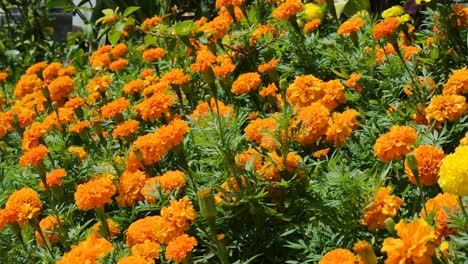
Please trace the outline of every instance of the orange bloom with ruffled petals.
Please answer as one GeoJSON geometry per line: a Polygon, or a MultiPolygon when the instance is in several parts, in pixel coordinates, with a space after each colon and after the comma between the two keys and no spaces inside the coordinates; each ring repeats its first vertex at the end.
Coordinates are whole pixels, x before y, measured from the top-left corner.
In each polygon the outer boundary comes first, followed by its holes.
{"type": "MultiPolygon", "coordinates": [[[[41,229],[44,236],[47,236],[50,243],[53,244],[59,241],[59,237],[57,235],[55,231],[59,225],[63,224],[64,221],[62,217],[57,218],[57,217],[53,215],[49,215],[39,221],[39,226],[41,229]]],[[[40,234],[36,231],[35,234],[36,239],[39,245],[40,245],[45,248],[45,243],[40,234]]]]}
{"type": "Polygon", "coordinates": [[[30,149],[26,152],[22,156],[19,161],[23,169],[27,167],[30,164],[35,167],[46,157],[49,152],[48,148],[41,144],[36,147],[30,149]]]}
{"type": "Polygon", "coordinates": [[[24,187],[10,195],[7,201],[5,206],[5,210],[9,211],[13,215],[16,222],[21,226],[38,216],[42,208],[42,203],[38,194],[35,190],[27,187],[24,187]]]}
{"type": "Polygon", "coordinates": [[[262,81],[259,74],[257,73],[246,73],[239,75],[237,79],[233,82],[231,90],[232,93],[236,95],[245,94],[257,89],[262,81]]]}
{"type": "Polygon", "coordinates": [[[350,251],[346,249],[339,248],[328,252],[322,258],[319,262],[318,264],[355,264],[356,262],[356,256],[350,251]]]}
{"type": "MultiPolygon", "coordinates": [[[[50,172],[46,177],[46,182],[48,187],[59,186],[63,185],[61,179],[65,177],[66,177],[67,174],[65,170],[61,168],[59,169],[55,169],[50,172]]],[[[43,190],[45,190],[45,186],[44,185],[41,181],[40,184],[40,188],[43,190]]]]}
{"type": "Polygon", "coordinates": [[[465,96],[452,94],[452,95],[433,96],[429,105],[425,109],[427,121],[435,120],[439,122],[447,121],[454,121],[456,120],[465,114],[468,106],[466,102],[465,96]]]}
{"type": "MultiPolygon", "coordinates": [[[[439,178],[438,174],[443,160],[445,156],[443,150],[435,146],[426,145],[422,145],[417,148],[412,152],[416,159],[418,170],[419,179],[422,186],[430,186],[436,184],[439,178]]],[[[417,182],[413,173],[409,166],[408,162],[409,161],[405,160],[405,172],[408,176],[411,183],[417,186],[417,182]]]]}
{"type": "Polygon", "coordinates": [[[89,236],[86,240],[81,242],[77,246],[72,246],[70,251],[64,254],[62,259],[57,262],[57,264],[68,264],[87,263],[98,264],[97,259],[105,256],[110,252],[114,250],[112,243],[107,240],[103,238],[99,238],[94,236],[89,236]]]}
{"type": "Polygon", "coordinates": [[[356,16],[349,19],[340,25],[337,32],[340,35],[349,35],[353,33],[355,33],[359,31],[361,27],[363,27],[365,24],[364,20],[363,20],[359,17],[356,16]]]}
{"type": "Polygon", "coordinates": [[[369,231],[375,231],[384,228],[384,222],[387,218],[391,218],[395,217],[400,207],[404,204],[403,200],[396,196],[391,195],[392,189],[391,187],[380,187],[377,191],[376,197],[369,201],[361,221],[362,224],[367,225],[369,231]]]}
{"type": "Polygon", "coordinates": [[[169,243],[166,248],[165,255],[166,259],[171,260],[178,262],[180,262],[186,257],[188,253],[192,251],[197,244],[197,240],[193,237],[188,236],[186,233],[182,235],[175,238],[170,242],[169,243]]]}
{"type": "Polygon", "coordinates": [[[285,19],[289,19],[289,18],[302,10],[302,4],[300,0],[287,0],[284,2],[274,10],[273,11],[272,15],[274,19],[278,20],[285,19]]]}
{"type": "Polygon", "coordinates": [[[77,189],[74,195],[76,205],[79,209],[84,211],[96,208],[100,208],[107,204],[111,202],[112,196],[116,193],[116,188],[109,176],[101,176],[100,178],[94,179],[82,184],[78,185],[77,189]]]}
{"type": "Polygon", "coordinates": [[[377,41],[383,38],[385,38],[391,36],[395,34],[396,30],[400,24],[400,22],[397,18],[393,17],[389,17],[380,22],[376,24],[375,24],[373,29],[372,34],[375,40],[377,41]]]}
{"type": "Polygon", "coordinates": [[[150,62],[161,59],[166,55],[166,51],[164,49],[160,48],[151,48],[153,49],[149,49],[143,52],[142,57],[143,61],[148,62],[150,62]]]}
{"type": "Polygon", "coordinates": [[[135,172],[129,172],[127,171],[122,174],[119,185],[117,187],[117,191],[119,194],[116,198],[117,203],[122,207],[133,206],[136,202],[144,199],[144,198],[141,192],[143,187],[145,186],[145,181],[147,177],[146,173],[139,170],[135,172]]]}
{"type": "Polygon", "coordinates": [[[387,162],[391,160],[401,160],[405,155],[411,151],[410,147],[416,143],[417,137],[417,133],[412,127],[408,126],[400,126],[396,125],[391,127],[389,132],[382,135],[377,139],[374,145],[374,153],[378,158],[384,162],[387,162]]]}

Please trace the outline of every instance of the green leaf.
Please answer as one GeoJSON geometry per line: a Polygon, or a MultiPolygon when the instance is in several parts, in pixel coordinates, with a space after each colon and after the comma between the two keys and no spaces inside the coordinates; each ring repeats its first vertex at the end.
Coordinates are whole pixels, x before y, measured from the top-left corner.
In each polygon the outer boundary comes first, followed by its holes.
{"type": "Polygon", "coordinates": [[[103,12],[101,13],[103,13],[105,17],[112,17],[114,15],[114,11],[111,9],[105,9],[101,11],[103,12]]]}
{"type": "Polygon", "coordinates": [[[198,28],[198,26],[191,20],[188,20],[180,22],[176,24],[175,24],[173,28],[176,34],[181,36],[190,34],[194,29],[198,28]]]}
{"type": "Polygon", "coordinates": [[[122,16],[125,17],[129,16],[131,14],[140,9],[140,7],[136,6],[131,6],[127,8],[126,7],[125,11],[124,11],[122,16]]]}
{"type": "Polygon", "coordinates": [[[117,44],[121,36],[122,32],[117,30],[114,28],[109,32],[108,37],[109,41],[114,47],[117,44]]]}
{"type": "Polygon", "coordinates": [[[369,10],[370,8],[370,1],[368,0],[350,0],[346,5],[343,11],[344,14],[349,17],[353,16],[353,15],[362,10],[369,10]]]}
{"type": "Polygon", "coordinates": [[[150,35],[145,35],[143,40],[144,40],[145,47],[146,46],[151,46],[156,44],[157,43],[156,38],[150,35]]]}
{"type": "Polygon", "coordinates": [[[334,3],[337,17],[339,18],[349,0],[334,0],[334,3]]]}

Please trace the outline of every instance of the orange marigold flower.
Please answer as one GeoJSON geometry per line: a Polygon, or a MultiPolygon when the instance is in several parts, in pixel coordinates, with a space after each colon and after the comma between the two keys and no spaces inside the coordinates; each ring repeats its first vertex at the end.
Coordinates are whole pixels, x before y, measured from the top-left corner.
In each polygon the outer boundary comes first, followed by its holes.
{"type": "MultiPolygon", "coordinates": [[[[62,217],[57,218],[57,217],[53,215],[49,215],[39,221],[39,226],[41,229],[44,236],[47,236],[50,243],[53,244],[59,241],[59,237],[56,235],[55,231],[64,221],[62,217]]],[[[45,248],[45,243],[40,234],[36,231],[35,234],[36,239],[39,245],[40,245],[45,248]]]]}
{"type": "Polygon", "coordinates": [[[66,125],[75,121],[76,121],[76,117],[74,116],[74,112],[72,109],[68,108],[59,108],[58,111],[58,118],[55,111],[50,113],[44,120],[43,122],[44,126],[48,129],[54,128],[58,130],[60,130],[66,125]]]}
{"type": "Polygon", "coordinates": [[[82,184],[78,185],[77,189],[74,195],[76,206],[81,210],[88,210],[96,208],[101,208],[106,204],[111,202],[112,196],[116,193],[116,188],[109,176],[101,176],[100,178],[94,179],[82,184]]]}
{"type": "Polygon", "coordinates": [[[279,59],[273,59],[264,64],[259,65],[258,67],[258,71],[261,73],[269,72],[275,70],[277,65],[279,61],[279,59]]]}
{"type": "Polygon", "coordinates": [[[179,200],[172,199],[168,207],[163,207],[161,210],[161,216],[169,222],[175,227],[183,231],[189,230],[190,226],[190,222],[196,219],[197,215],[195,211],[191,202],[188,197],[184,197],[179,200]]]}
{"type": "Polygon", "coordinates": [[[57,262],[57,264],[69,264],[86,263],[90,263],[97,264],[96,259],[104,257],[108,253],[114,250],[112,243],[107,240],[103,238],[99,238],[94,236],[89,236],[86,240],[81,242],[77,245],[72,247],[70,251],[64,254],[62,259],[57,262]]]}
{"type": "Polygon", "coordinates": [[[216,5],[215,3],[216,8],[220,8],[224,6],[224,7],[235,6],[240,6],[244,4],[245,0],[216,0],[216,5]]]}
{"type": "Polygon", "coordinates": [[[178,170],[174,171],[170,170],[163,174],[163,175],[156,177],[156,181],[160,186],[162,190],[167,191],[174,191],[180,188],[184,188],[186,183],[186,176],[183,172],[178,170]]]}
{"type": "MultiPolygon", "coordinates": [[[[60,186],[63,184],[62,183],[61,179],[65,177],[66,177],[67,174],[65,170],[61,168],[59,169],[55,169],[50,172],[46,177],[46,182],[48,187],[56,186],[60,186]]],[[[41,180],[40,184],[40,188],[45,191],[45,187],[41,180]]]]}
{"type": "Polygon", "coordinates": [[[141,26],[142,29],[146,31],[150,30],[153,27],[161,23],[162,19],[160,17],[156,16],[150,18],[148,18],[144,20],[141,26]]]}
{"type": "Polygon", "coordinates": [[[274,10],[273,11],[272,15],[274,19],[278,20],[285,19],[289,19],[289,18],[302,10],[302,4],[300,0],[287,0],[284,2],[274,10]]]}
{"type": "Polygon", "coordinates": [[[428,121],[435,120],[440,122],[449,121],[455,121],[466,113],[467,108],[466,97],[459,95],[453,94],[451,95],[432,96],[430,104],[425,108],[426,113],[426,117],[428,121]]]}
{"type": "Polygon", "coordinates": [[[140,74],[140,78],[144,79],[150,76],[154,75],[154,70],[150,68],[147,68],[143,70],[140,74]]]}
{"type": "Polygon", "coordinates": [[[45,136],[49,131],[49,130],[43,123],[37,122],[35,122],[23,133],[22,148],[25,152],[26,151],[30,149],[39,145],[39,139],[45,136]]]}
{"type": "Polygon", "coordinates": [[[116,198],[117,202],[121,207],[132,206],[138,201],[144,200],[141,191],[145,184],[145,181],[147,177],[146,173],[139,170],[135,172],[131,172],[125,171],[121,177],[119,185],[117,186],[117,190],[119,194],[116,198]]]}
{"type": "Polygon", "coordinates": [[[50,93],[51,100],[57,102],[61,102],[63,98],[64,98],[68,97],[69,93],[74,89],[74,83],[73,79],[66,75],[65,76],[61,76],[52,81],[48,86],[48,89],[50,93]]]}
{"type": "Polygon", "coordinates": [[[103,120],[104,119],[106,119],[114,117],[119,114],[120,114],[125,110],[127,109],[130,104],[131,103],[124,98],[125,97],[121,97],[101,107],[101,112],[103,120]]]}
{"type": "Polygon", "coordinates": [[[48,64],[43,61],[42,61],[40,62],[39,62],[30,66],[26,71],[26,75],[34,75],[38,73],[42,70],[47,67],[48,64]]]}
{"type": "Polygon", "coordinates": [[[239,75],[237,79],[233,82],[232,86],[231,91],[233,94],[238,95],[251,92],[251,91],[256,90],[262,81],[259,74],[257,73],[246,73],[239,75]]]}
{"type": "Polygon", "coordinates": [[[118,264],[154,264],[154,260],[152,259],[145,259],[144,257],[137,255],[129,255],[131,256],[124,257],[119,259],[117,263],[118,264]]]}
{"type": "Polygon", "coordinates": [[[245,167],[251,165],[254,170],[259,170],[262,165],[262,161],[261,154],[257,152],[254,148],[249,147],[247,150],[235,156],[235,159],[237,166],[243,170],[249,168],[245,167]]]}
{"type": "Polygon", "coordinates": [[[397,196],[391,195],[392,189],[391,187],[380,187],[377,192],[376,196],[369,202],[367,207],[361,220],[361,224],[367,225],[369,231],[375,231],[384,228],[384,221],[388,218],[392,218],[396,216],[397,212],[404,203],[402,199],[398,198],[397,196]]]}
{"type": "Polygon", "coordinates": [[[25,223],[38,216],[42,208],[42,203],[38,194],[35,190],[27,187],[24,187],[10,195],[7,201],[5,206],[5,210],[9,211],[15,216],[15,220],[21,227],[25,223]]]}
{"type": "Polygon", "coordinates": [[[62,67],[62,64],[57,62],[53,62],[50,64],[43,70],[42,75],[44,81],[51,81],[58,76],[58,74],[62,67]]]}
{"type": "Polygon", "coordinates": [[[315,158],[320,158],[325,156],[329,153],[330,149],[331,148],[327,148],[323,149],[313,152],[312,155],[315,158]]]}
{"type": "MultiPolygon", "coordinates": [[[[445,156],[443,150],[435,146],[423,145],[417,148],[412,152],[416,158],[418,169],[420,184],[424,186],[430,186],[436,184],[439,178],[438,174],[443,160],[445,156]]],[[[408,164],[408,160],[405,160],[405,172],[408,176],[411,183],[417,185],[416,180],[408,164]]]]}
{"type": "MultiPolygon", "coordinates": [[[[210,43],[212,43],[220,39],[227,34],[231,25],[233,24],[234,20],[230,14],[224,6],[219,11],[217,16],[210,21],[201,25],[197,30],[199,32],[203,32],[210,43]]],[[[234,11],[236,19],[240,19],[243,15],[241,10],[237,7],[234,7],[234,11]]]]}
{"type": "Polygon", "coordinates": [[[134,80],[133,80],[123,86],[123,91],[127,94],[134,94],[139,92],[143,89],[144,85],[144,83],[142,80],[138,79],[134,80]]]}
{"type": "Polygon", "coordinates": [[[43,161],[43,160],[49,152],[48,148],[41,144],[36,147],[30,149],[26,151],[20,159],[19,161],[23,169],[27,167],[30,164],[35,167],[37,166],[39,162],[43,161]]]}
{"type": "Polygon", "coordinates": [[[190,80],[191,79],[190,76],[185,75],[182,69],[175,68],[170,71],[166,73],[161,77],[161,81],[164,81],[174,85],[182,85],[187,84],[190,80]]]}
{"type": "Polygon", "coordinates": [[[115,71],[122,71],[124,67],[128,64],[128,60],[124,59],[119,59],[110,63],[109,68],[110,70],[115,71]]]}
{"type": "Polygon", "coordinates": [[[419,53],[420,51],[420,49],[416,47],[412,46],[405,46],[403,49],[403,53],[404,61],[408,61],[411,57],[413,55],[415,55],[419,53]]]}
{"type": "Polygon", "coordinates": [[[152,48],[154,49],[149,49],[143,52],[142,57],[143,61],[148,62],[150,62],[161,59],[162,58],[166,55],[166,51],[164,49],[160,48],[152,48]]]}
{"type": "Polygon", "coordinates": [[[149,216],[138,220],[134,222],[128,227],[126,235],[126,242],[129,248],[131,248],[138,244],[144,243],[145,241],[158,242],[158,232],[157,227],[162,225],[161,223],[165,220],[160,216],[149,216]]]}
{"type": "Polygon", "coordinates": [[[396,30],[400,24],[400,22],[397,18],[393,17],[389,17],[378,23],[374,25],[374,27],[372,33],[375,40],[377,41],[383,38],[385,38],[394,35],[396,30]]]}
{"type": "Polygon", "coordinates": [[[315,18],[305,24],[303,30],[306,33],[310,33],[314,31],[320,26],[321,22],[321,20],[317,18],[315,18]]]}
{"type": "Polygon", "coordinates": [[[322,85],[323,81],[317,78],[312,75],[302,75],[297,77],[292,84],[290,84],[286,91],[286,97],[289,103],[296,106],[303,107],[308,106],[317,101],[321,99],[325,94],[325,92],[322,85]]]}
{"type": "Polygon", "coordinates": [[[82,161],[86,159],[87,155],[87,154],[83,147],[76,146],[72,146],[68,148],[68,152],[73,155],[74,154],[76,154],[78,158],[78,159],[82,161]]]}
{"type": "Polygon", "coordinates": [[[210,67],[216,62],[217,58],[207,47],[203,49],[197,51],[197,55],[195,63],[191,64],[191,68],[192,72],[199,72],[203,73],[207,72],[210,67]]]}
{"type": "MultiPolygon", "coordinates": [[[[109,238],[115,237],[121,233],[120,227],[117,223],[110,219],[106,219],[109,230],[110,231],[109,238]]],[[[92,226],[92,232],[90,236],[95,236],[93,237],[100,238],[101,236],[100,230],[101,228],[101,221],[99,221],[99,222],[92,226]]]]}
{"type": "Polygon", "coordinates": [[[340,35],[349,35],[353,33],[355,33],[359,31],[361,27],[363,27],[365,24],[364,20],[363,20],[359,17],[356,16],[349,19],[340,25],[337,32],[340,35]]]}
{"type": "Polygon", "coordinates": [[[225,54],[217,56],[216,61],[216,65],[213,65],[212,67],[213,73],[214,71],[215,76],[219,77],[224,78],[230,73],[234,71],[236,67],[231,58],[228,54],[225,54]]]}
{"type": "Polygon", "coordinates": [[[455,232],[449,225],[447,221],[451,218],[447,212],[453,212],[455,209],[460,210],[457,196],[449,193],[439,193],[435,197],[430,199],[426,202],[425,207],[427,211],[427,215],[425,209],[421,209],[420,216],[425,218],[432,217],[435,223],[435,240],[438,245],[442,238],[447,238],[455,232]]]}
{"type": "Polygon", "coordinates": [[[464,66],[464,68],[457,70],[453,70],[451,75],[447,81],[444,85],[443,94],[446,95],[450,95],[454,94],[458,95],[468,93],[468,68],[464,66]]]}
{"type": "Polygon", "coordinates": [[[263,87],[261,91],[259,93],[260,96],[265,97],[269,96],[273,96],[273,97],[277,95],[276,93],[278,89],[275,83],[272,83],[266,87],[263,87]]]}
{"type": "Polygon", "coordinates": [[[304,146],[310,145],[314,143],[322,137],[326,133],[328,126],[328,121],[330,117],[330,113],[328,109],[319,102],[315,102],[309,106],[300,109],[297,115],[295,123],[297,127],[300,123],[301,125],[297,139],[300,144],[304,146]]]}
{"type": "Polygon", "coordinates": [[[278,143],[273,135],[275,130],[279,127],[278,123],[276,119],[272,117],[262,119],[257,119],[252,121],[246,126],[244,130],[246,139],[251,142],[255,142],[268,150],[273,150],[278,143]]]}
{"type": "Polygon", "coordinates": [[[252,33],[250,44],[252,46],[263,36],[267,35],[270,33],[274,34],[272,35],[277,35],[279,31],[272,25],[270,24],[264,24],[266,25],[261,25],[256,28],[252,33]]]}
{"type": "Polygon", "coordinates": [[[216,102],[214,98],[211,98],[210,103],[206,102],[202,102],[198,104],[196,108],[190,116],[193,120],[197,120],[208,115],[214,114],[218,114],[225,117],[228,116],[232,116],[234,112],[232,108],[233,107],[227,106],[221,101],[217,101],[216,102]]]}
{"type": "Polygon", "coordinates": [[[135,120],[128,120],[124,122],[117,125],[114,129],[112,133],[112,135],[114,138],[123,139],[136,132],[139,128],[138,123],[139,125],[139,122],[135,120]]]}
{"type": "Polygon", "coordinates": [[[4,72],[0,72],[0,84],[5,81],[8,76],[8,73],[4,72]]]}
{"type": "Polygon", "coordinates": [[[197,240],[193,237],[188,236],[186,233],[182,235],[175,238],[170,242],[169,243],[166,248],[165,255],[166,259],[171,260],[178,262],[180,262],[186,257],[188,253],[192,251],[197,244],[197,240]]]}
{"type": "Polygon", "coordinates": [[[118,43],[111,51],[112,57],[113,59],[117,59],[123,56],[124,56],[127,51],[127,46],[123,43],[118,43]]]}
{"type": "Polygon", "coordinates": [[[416,143],[417,137],[417,133],[412,127],[408,126],[400,126],[396,125],[391,127],[389,132],[382,135],[377,139],[374,145],[374,153],[378,158],[384,162],[387,162],[391,160],[401,160],[406,154],[410,152],[410,147],[416,143]]]}
{"type": "Polygon", "coordinates": [[[260,178],[267,181],[278,181],[281,179],[280,172],[284,171],[286,167],[285,166],[281,157],[275,152],[270,152],[263,163],[261,168],[257,172],[260,178]]]}
{"type": "Polygon", "coordinates": [[[82,97],[74,97],[73,98],[69,98],[69,100],[65,103],[64,107],[73,109],[73,110],[85,105],[86,104],[82,97]]]}
{"type": "Polygon", "coordinates": [[[344,87],[339,80],[330,80],[330,81],[322,83],[322,88],[321,88],[325,93],[321,99],[322,104],[326,107],[331,111],[341,104],[342,104],[346,103],[346,99],[344,93],[344,87]]]}
{"type": "Polygon", "coordinates": [[[164,144],[165,144],[166,148],[171,148],[176,146],[182,142],[185,134],[189,132],[189,128],[188,124],[184,121],[178,118],[172,120],[169,124],[158,128],[155,132],[157,139],[164,144]]]}
{"type": "Polygon", "coordinates": [[[319,262],[319,264],[339,264],[337,263],[344,264],[355,264],[356,262],[356,256],[350,251],[346,249],[339,248],[331,251],[325,254],[319,262]]]}
{"type": "Polygon", "coordinates": [[[82,120],[84,121],[81,121],[72,125],[68,128],[68,131],[71,133],[79,133],[83,131],[91,126],[91,122],[87,120],[82,120]]]}
{"type": "Polygon", "coordinates": [[[71,76],[76,74],[76,68],[74,66],[70,65],[63,69],[60,69],[58,73],[58,76],[62,76],[66,75],[71,76]]]}
{"type": "Polygon", "coordinates": [[[402,219],[395,227],[399,238],[390,237],[385,239],[381,251],[386,252],[388,257],[385,261],[386,264],[399,263],[432,263],[432,257],[435,251],[435,247],[434,243],[435,237],[434,229],[430,226],[422,219],[416,219],[409,223],[407,223],[402,219]]]}
{"type": "MultiPolygon", "coordinates": [[[[224,192],[218,192],[214,197],[217,204],[222,203],[223,199],[228,198],[228,197],[233,201],[235,201],[236,197],[229,197],[229,192],[230,193],[234,193],[233,192],[237,193],[241,191],[239,184],[240,185],[244,187],[246,185],[246,181],[245,177],[241,177],[240,181],[238,181],[235,177],[231,177],[231,178],[221,184],[219,187],[226,191],[224,192]],[[231,187],[232,185],[232,189],[231,191],[231,187]]],[[[260,168],[257,169],[260,170],[260,168]]],[[[260,166],[262,165],[261,163],[260,166]]]]}
{"type": "Polygon", "coordinates": [[[23,98],[26,95],[31,93],[35,91],[39,91],[42,85],[42,81],[38,76],[34,74],[35,75],[23,75],[18,81],[15,86],[14,92],[14,96],[19,99],[23,98]]]}
{"type": "Polygon", "coordinates": [[[362,88],[359,84],[358,81],[360,80],[361,76],[361,75],[356,73],[352,73],[347,81],[346,80],[345,86],[349,88],[353,88],[357,90],[360,93],[362,93],[362,88]]]}
{"type": "Polygon", "coordinates": [[[92,79],[87,85],[87,89],[90,93],[95,92],[105,92],[107,87],[111,84],[112,80],[109,75],[106,75],[102,76],[97,76],[92,79]]]}
{"type": "Polygon", "coordinates": [[[344,145],[346,139],[350,136],[352,132],[357,126],[357,118],[360,114],[355,110],[349,109],[342,113],[333,113],[332,118],[329,122],[329,126],[326,132],[326,141],[338,147],[340,147],[344,145]]]}
{"type": "Polygon", "coordinates": [[[161,117],[164,113],[168,113],[170,108],[174,103],[177,97],[172,94],[157,93],[149,98],[144,100],[139,104],[135,105],[134,109],[138,116],[145,121],[153,121],[161,117]]]}
{"type": "Polygon", "coordinates": [[[144,259],[151,260],[154,264],[154,259],[159,259],[160,249],[160,244],[152,241],[146,240],[142,243],[134,245],[131,249],[132,255],[136,256],[140,256],[144,258],[144,259]]]}

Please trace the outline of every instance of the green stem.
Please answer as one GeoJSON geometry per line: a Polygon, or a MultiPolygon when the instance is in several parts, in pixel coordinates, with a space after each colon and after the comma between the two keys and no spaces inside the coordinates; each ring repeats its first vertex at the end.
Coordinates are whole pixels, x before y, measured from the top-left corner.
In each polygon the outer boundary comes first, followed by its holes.
{"type": "Polygon", "coordinates": [[[107,239],[110,238],[110,230],[107,222],[107,218],[105,214],[104,207],[98,207],[100,208],[95,208],[95,210],[100,221],[101,221],[101,225],[100,230],[101,236],[107,239]]]}

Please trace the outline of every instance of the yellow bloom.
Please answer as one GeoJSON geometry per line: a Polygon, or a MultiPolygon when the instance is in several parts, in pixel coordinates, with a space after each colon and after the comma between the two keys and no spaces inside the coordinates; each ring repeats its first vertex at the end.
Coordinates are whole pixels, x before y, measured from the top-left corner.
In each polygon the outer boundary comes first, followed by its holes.
{"type": "Polygon", "coordinates": [[[438,182],[443,191],[449,193],[456,195],[468,195],[468,146],[459,146],[453,154],[447,155],[443,161],[439,173],[439,178],[438,182]]]}

